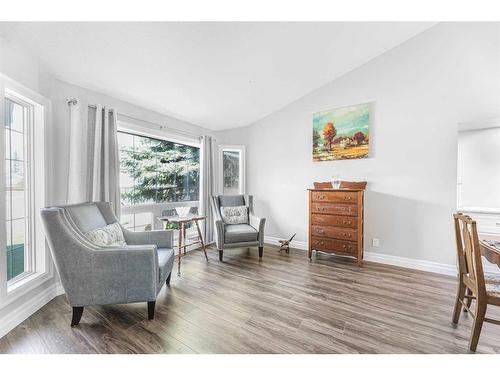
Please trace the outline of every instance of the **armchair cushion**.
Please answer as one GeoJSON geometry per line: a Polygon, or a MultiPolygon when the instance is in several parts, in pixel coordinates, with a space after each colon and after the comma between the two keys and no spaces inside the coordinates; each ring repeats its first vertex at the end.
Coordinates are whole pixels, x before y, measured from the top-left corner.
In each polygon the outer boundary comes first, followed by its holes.
{"type": "Polygon", "coordinates": [[[221,206],[221,215],[223,220],[225,224],[248,224],[248,207],[244,206],[221,206]]]}
{"type": "Polygon", "coordinates": [[[234,224],[230,225],[224,225],[225,231],[225,243],[253,242],[258,240],[258,233],[256,229],[251,226],[247,224],[234,224]]]}
{"type": "Polygon", "coordinates": [[[125,241],[121,227],[119,223],[113,223],[102,228],[98,228],[85,233],[84,235],[89,241],[98,246],[107,246],[128,245],[125,241]]]}
{"type": "Polygon", "coordinates": [[[122,227],[123,234],[126,242],[129,245],[154,244],[159,248],[173,248],[173,230],[155,230],[139,232],[135,232],[122,227]]]}

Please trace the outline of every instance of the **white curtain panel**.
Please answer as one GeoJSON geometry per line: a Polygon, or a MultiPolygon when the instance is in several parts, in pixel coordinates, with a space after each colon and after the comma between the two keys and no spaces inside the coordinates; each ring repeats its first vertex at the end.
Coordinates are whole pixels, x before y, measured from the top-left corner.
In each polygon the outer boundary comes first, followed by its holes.
{"type": "Polygon", "coordinates": [[[215,163],[214,146],[214,140],[209,136],[201,136],[201,147],[200,151],[201,153],[200,164],[201,168],[200,185],[200,214],[206,216],[205,225],[205,242],[209,244],[214,242],[214,228],[213,215],[210,202],[210,198],[215,192],[215,177],[214,175],[215,171],[214,167],[215,163]]]}
{"type": "Polygon", "coordinates": [[[84,202],[89,200],[88,191],[88,146],[86,141],[88,137],[88,105],[79,101],[75,104],[70,104],[70,131],[69,154],[68,179],[67,204],[71,204],[84,202]]]}
{"type": "Polygon", "coordinates": [[[117,134],[117,116],[114,110],[99,105],[92,107],[83,103],[71,104],[70,117],[71,134],[70,143],[70,153],[68,187],[68,203],[76,203],[90,201],[106,201],[112,203],[116,215],[120,216],[119,165],[119,160],[117,134]]]}

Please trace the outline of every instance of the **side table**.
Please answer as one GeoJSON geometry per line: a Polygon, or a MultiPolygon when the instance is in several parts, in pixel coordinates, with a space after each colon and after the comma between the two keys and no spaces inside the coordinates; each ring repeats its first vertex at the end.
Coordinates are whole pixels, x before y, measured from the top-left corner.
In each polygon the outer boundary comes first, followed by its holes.
{"type": "Polygon", "coordinates": [[[179,229],[178,242],[178,277],[181,273],[180,269],[181,267],[181,258],[186,255],[186,247],[196,244],[201,244],[202,249],[208,263],[208,256],[206,250],[205,244],[203,239],[201,230],[198,222],[207,218],[204,216],[193,215],[189,215],[184,217],[176,216],[168,216],[158,217],[158,221],[159,220],[166,223],[173,223],[178,224],[179,229]],[[186,227],[189,222],[194,222],[197,229],[198,235],[198,240],[190,243],[186,243],[186,227]]]}

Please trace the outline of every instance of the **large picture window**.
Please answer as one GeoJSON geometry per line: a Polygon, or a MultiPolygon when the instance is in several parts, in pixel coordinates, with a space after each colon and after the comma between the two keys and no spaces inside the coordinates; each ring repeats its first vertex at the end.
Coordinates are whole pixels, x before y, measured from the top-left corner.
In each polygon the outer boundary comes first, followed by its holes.
{"type": "Polygon", "coordinates": [[[199,201],[200,152],[199,148],[187,145],[149,137],[132,134],[119,131],[118,136],[120,155],[120,177],[121,205],[126,206],[172,202],[191,201],[199,201]]]}
{"type": "Polygon", "coordinates": [[[197,213],[199,202],[200,150],[194,142],[190,145],[169,140],[161,139],[161,135],[153,136],[138,134],[123,128],[118,132],[118,140],[120,156],[120,183],[121,203],[122,207],[120,221],[127,228],[134,231],[140,231],[163,228],[163,224],[157,217],[177,214],[175,208],[179,206],[190,206],[192,213],[197,213]]]}

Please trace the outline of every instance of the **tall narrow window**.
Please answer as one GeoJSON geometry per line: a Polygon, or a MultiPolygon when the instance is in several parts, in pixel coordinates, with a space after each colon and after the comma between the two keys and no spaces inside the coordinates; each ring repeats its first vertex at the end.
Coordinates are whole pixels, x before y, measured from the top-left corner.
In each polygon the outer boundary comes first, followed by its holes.
{"type": "Polygon", "coordinates": [[[223,195],[232,195],[240,193],[240,153],[237,151],[223,150],[223,195]]]}
{"type": "Polygon", "coordinates": [[[23,274],[31,271],[30,230],[30,205],[28,185],[30,168],[28,148],[29,138],[29,124],[31,113],[29,106],[9,98],[5,98],[5,171],[6,231],[7,275],[7,280],[10,281],[23,274]]]}
{"type": "Polygon", "coordinates": [[[53,268],[50,260],[39,213],[41,208],[47,206],[45,172],[46,168],[45,139],[46,124],[50,123],[50,103],[47,99],[0,74],[0,122],[0,141],[3,145],[1,156],[3,161],[0,165],[0,176],[4,177],[0,184],[0,223],[0,304],[8,304],[16,300],[37,285],[49,280],[53,275],[53,268]]]}
{"type": "Polygon", "coordinates": [[[219,169],[220,173],[219,182],[219,191],[225,195],[230,195],[245,194],[245,146],[236,146],[219,146],[219,169]]]}

